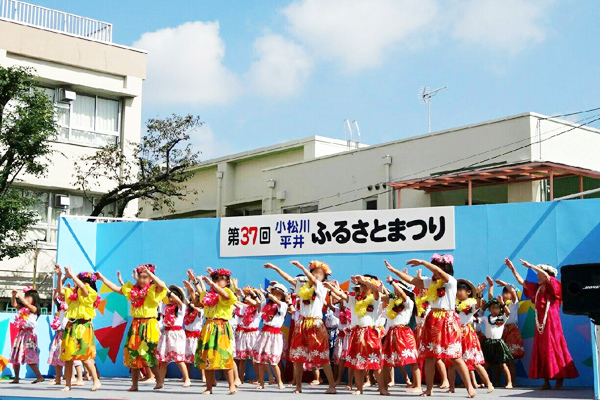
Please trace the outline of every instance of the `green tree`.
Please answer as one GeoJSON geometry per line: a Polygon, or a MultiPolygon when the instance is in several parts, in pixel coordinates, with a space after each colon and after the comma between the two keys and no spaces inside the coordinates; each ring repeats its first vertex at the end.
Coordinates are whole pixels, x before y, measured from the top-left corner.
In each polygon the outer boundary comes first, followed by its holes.
{"type": "Polygon", "coordinates": [[[32,69],[20,67],[11,67],[5,68],[0,66],[0,259],[15,257],[32,248],[32,243],[26,240],[26,234],[38,218],[37,214],[29,209],[34,201],[31,197],[23,196],[20,190],[15,189],[14,184],[25,174],[32,176],[43,176],[47,169],[53,151],[49,141],[56,138],[57,133],[54,115],[54,105],[46,94],[35,88],[38,83],[32,69]]]}
{"type": "Polygon", "coordinates": [[[166,119],[151,119],[146,122],[147,132],[141,139],[140,143],[129,142],[126,150],[119,144],[113,144],[103,147],[96,153],[78,160],[75,165],[75,177],[77,185],[90,201],[94,193],[100,192],[101,185],[109,184],[111,188],[94,202],[94,207],[90,216],[98,216],[102,214],[112,214],[117,217],[122,217],[126,207],[132,201],[138,199],[146,200],[156,210],[165,207],[172,211],[175,198],[184,200],[188,194],[195,193],[195,190],[187,188],[184,183],[194,174],[189,169],[199,161],[199,152],[193,152],[190,140],[190,133],[203,124],[197,116],[191,115],[182,116],[174,114],[166,119]],[[113,206],[114,211],[107,211],[107,206],[113,206]]]}

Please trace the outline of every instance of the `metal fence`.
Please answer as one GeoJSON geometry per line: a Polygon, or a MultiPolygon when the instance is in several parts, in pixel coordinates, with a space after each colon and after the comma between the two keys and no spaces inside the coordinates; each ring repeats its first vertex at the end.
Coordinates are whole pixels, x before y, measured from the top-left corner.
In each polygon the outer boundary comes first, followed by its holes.
{"type": "Polygon", "coordinates": [[[112,42],[112,24],[105,22],[55,10],[16,0],[0,0],[0,19],[8,20],[28,25],[72,35],[91,39],[104,42],[112,42]]]}

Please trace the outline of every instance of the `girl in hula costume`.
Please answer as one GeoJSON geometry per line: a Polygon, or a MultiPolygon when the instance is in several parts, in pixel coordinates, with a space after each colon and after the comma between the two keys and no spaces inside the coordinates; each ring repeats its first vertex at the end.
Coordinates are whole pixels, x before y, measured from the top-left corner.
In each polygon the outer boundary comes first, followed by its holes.
{"type": "Polygon", "coordinates": [[[67,305],[65,301],[59,295],[57,288],[54,288],[53,299],[57,308],[56,313],[50,325],[55,332],[50,349],[47,364],[55,367],[55,379],[48,383],[52,385],[60,385],[62,381],[62,374],[64,365],[64,361],[60,359],[62,337],[65,328],[68,322],[66,315],[67,305]]]}
{"type": "Polygon", "coordinates": [[[362,395],[367,371],[374,371],[380,394],[389,395],[381,373],[382,361],[382,344],[380,331],[376,325],[381,305],[380,292],[383,283],[374,276],[370,275],[360,276],[351,276],[351,280],[359,289],[353,296],[340,290],[335,286],[325,282],[324,286],[346,301],[353,315],[356,325],[353,329],[349,341],[348,355],[345,366],[354,370],[354,376],[358,389],[352,394],[357,395],[362,395]]]}
{"type": "MultiPolygon", "coordinates": [[[[477,298],[481,298],[481,292],[485,289],[485,284],[480,285],[476,288],[470,281],[463,279],[458,279],[457,284],[456,311],[460,319],[461,329],[462,358],[469,369],[473,386],[477,387],[477,382],[474,376],[474,371],[477,371],[488,390],[488,393],[492,392],[494,388],[483,365],[485,362],[479,339],[474,329],[473,324],[475,314],[479,308],[477,298]]],[[[448,373],[449,375],[449,392],[454,394],[455,386],[455,377],[456,373],[454,365],[450,365],[448,373]]]]}
{"type": "Polygon", "coordinates": [[[13,365],[15,377],[11,383],[19,383],[20,366],[23,364],[29,365],[36,375],[37,379],[32,382],[33,384],[44,381],[44,377],[40,374],[38,366],[39,360],[39,351],[36,333],[34,331],[39,316],[41,312],[39,304],[40,302],[38,291],[28,287],[23,290],[12,290],[11,306],[19,309],[13,324],[19,331],[12,346],[10,357],[10,361],[13,365]]]}
{"type": "Polygon", "coordinates": [[[201,276],[209,290],[200,294],[200,299],[204,307],[206,322],[201,332],[195,359],[195,365],[200,369],[205,370],[206,378],[206,390],[202,394],[211,394],[215,381],[215,370],[224,370],[229,384],[229,394],[235,394],[237,390],[235,383],[234,372],[233,348],[234,336],[229,321],[232,317],[234,305],[237,299],[233,291],[229,288],[231,281],[231,271],[224,269],[208,270],[211,277],[201,276]]]}
{"type": "MultiPolygon", "coordinates": [[[[194,364],[195,356],[202,327],[204,323],[204,311],[199,300],[199,293],[206,291],[198,285],[203,285],[190,268],[188,271],[188,280],[183,281],[188,295],[188,306],[186,314],[184,317],[184,328],[186,340],[185,351],[185,361],[188,372],[188,376],[191,376],[191,368],[194,364]]],[[[202,369],[202,381],[205,381],[204,371],[202,369]]]]}
{"type": "Polygon", "coordinates": [[[294,363],[294,380],[296,387],[294,393],[302,393],[302,384],[303,364],[306,363],[308,367],[322,368],[326,375],[329,386],[325,394],[336,394],[335,381],[329,358],[329,340],[326,327],[322,319],[323,313],[323,306],[328,292],[323,283],[331,273],[331,269],[326,263],[319,261],[312,261],[307,269],[297,261],[290,262],[301,270],[309,280],[299,288],[299,281],[272,264],[265,264],[265,268],[272,269],[278,273],[286,280],[296,286],[296,291],[299,297],[300,318],[295,325],[290,340],[289,360],[294,363]]]}
{"type": "Polygon", "coordinates": [[[96,352],[93,322],[95,315],[95,308],[99,299],[96,288],[96,275],[89,272],[82,272],[75,276],[69,266],[65,267],[65,275],[73,281],[75,289],[62,287],[62,273],[60,267],[56,265],[55,270],[59,295],[63,296],[67,304],[66,316],[69,320],[64,330],[61,345],[61,360],[65,361],[65,377],[66,385],[61,391],[67,391],[71,390],[73,367],[74,361],[81,361],[89,370],[93,380],[92,392],[98,390],[101,385],[96,371],[95,362],[96,352]]]}
{"type": "Polygon", "coordinates": [[[247,361],[251,361],[254,369],[257,369],[253,361],[253,353],[259,334],[258,328],[261,320],[261,308],[263,304],[263,298],[256,289],[247,286],[238,292],[242,300],[236,303],[237,310],[235,312],[239,315],[240,319],[234,334],[235,342],[234,360],[238,365],[238,371],[241,382],[244,383],[246,378],[245,374],[247,361]]]}
{"type": "Polygon", "coordinates": [[[432,272],[433,277],[413,277],[404,272],[398,271],[398,275],[405,281],[418,287],[427,289],[427,300],[430,310],[426,316],[420,342],[419,356],[425,360],[425,375],[427,386],[424,396],[432,396],[436,360],[450,360],[456,367],[467,390],[469,398],[476,397],[476,392],[472,385],[468,369],[462,357],[462,351],[460,321],[454,310],[456,301],[457,282],[453,275],[453,255],[445,255],[433,254],[431,262],[415,259],[407,261],[408,266],[423,266],[432,272]]]}
{"type": "MultiPolygon", "coordinates": [[[[418,352],[415,337],[412,329],[408,326],[412,317],[416,312],[413,299],[414,294],[404,282],[393,279],[389,275],[388,280],[392,286],[394,291],[388,294],[384,300],[387,322],[388,331],[384,339],[383,356],[383,361],[384,365],[389,371],[390,382],[393,377],[395,367],[410,367],[412,374],[413,384],[406,386],[410,388],[409,393],[422,393],[421,382],[421,373],[418,362],[418,352]]],[[[394,270],[388,262],[384,260],[386,266],[392,273],[394,270]]]]}
{"type": "Polygon", "coordinates": [[[156,267],[151,264],[146,264],[135,267],[133,276],[137,283],[128,282],[119,287],[98,272],[98,277],[108,288],[117,293],[124,295],[131,304],[130,313],[133,319],[126,337],[124,349],[124,366],[131,368],[132,384],[128,391],[137,391],[141,368],[150,368],[157,379],[155,389],[160,389],[163,385],[159,374],[156,353],[160,332],[157,319],[157,307],[167,294],[166,284],[155,275],[156,267]]]}

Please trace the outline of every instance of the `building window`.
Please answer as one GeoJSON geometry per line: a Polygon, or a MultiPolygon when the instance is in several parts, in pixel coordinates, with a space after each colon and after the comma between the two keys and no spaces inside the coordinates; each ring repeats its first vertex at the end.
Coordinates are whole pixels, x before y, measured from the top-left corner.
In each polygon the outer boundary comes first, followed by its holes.
{"type": "Polygon", "coordinates": [[[378,201],[376,197],[374,198],[370,198],[365,200],[364,205],[364,209],[367,210],[377,210],[378,208],[378,201]]]}
{"type": "MultiPolygon", "coordinates": [[[[65,192],[57,192],[22,189],[22,195],[35,199],[35,203],[29,208],[38,214],[38,221],[30,231],[28,235],[28,240],[43,242],[50,244],[56,244],[59,218],[64,215],[89,216],[100,197],[94,197],[90,200],[82,195],[65,194],[65,192]],[[69,197],[70,203],[69,208],[60,207],[57,200],[60,195],[69,197]]],[[[105,208],[101,216],[107,216],[111,217],[115,215],[116,208],[114,204],[105,208]]]]}
{"type": "Polygon", "coordinates": [[[57,95],[58,90],[50,88],[41,88],[55,104],[56,118],[60,139],[65,141],[99,147],[117,143],[120,135],[120,101],[81,93],[77,93],[74,101],[68,102],[61,102],[57,95]]]}
{"type": "Polygon", "coordinates": [[[318,204],[305,204],[307,205],[302,205],[289,207],[285,208],[282,210],[283,214],[295,214],[314,213],[318,212],[318,204]]]}

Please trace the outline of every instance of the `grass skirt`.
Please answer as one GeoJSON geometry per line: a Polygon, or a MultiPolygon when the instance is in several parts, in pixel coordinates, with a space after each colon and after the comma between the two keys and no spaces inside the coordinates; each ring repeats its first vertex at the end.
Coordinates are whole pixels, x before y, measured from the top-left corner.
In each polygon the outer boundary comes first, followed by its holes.
{"type": "Polygon", "coordinates": [[[234,367],[233,353],[234,351],[234,336],[229,321],[216,319],[207,319],[201,332],[196,353],[195,364],[199,369],[210,370],[228,370],[234,367]]]}
{"type": "Polygon", "coordinates": [[[156,349],[158,344],[160,333],[157,318],[134,318],[127,334],[124,349],[124,366],[137,369],[145,367],[153,368],[158,365],[156,354],[156,349]]]}

